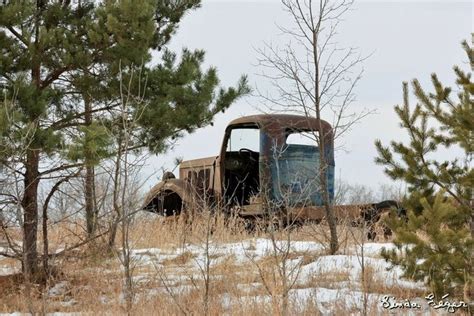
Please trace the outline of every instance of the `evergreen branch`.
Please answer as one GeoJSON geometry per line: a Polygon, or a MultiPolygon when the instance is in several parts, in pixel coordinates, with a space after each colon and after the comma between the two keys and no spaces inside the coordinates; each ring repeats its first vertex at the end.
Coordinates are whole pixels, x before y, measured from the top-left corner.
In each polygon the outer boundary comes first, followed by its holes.
{"type": "Polygon", "coordinates": [[[29,46],[29,44],[24,37],[15,30],[12,26],[8,26],[7,29],[19,40],[28,48],[29,46]]]}
{"type": "Polygon", "coordinates": [[[75,124],[71,125],[65,125],[75,119],[85,116],[87,113],[91,113],[91,114],[103,111],[106,111],[111,110],[118,106],[118,104],[113,104],[100,108],[94,109],[88,112],[84,111],[85,112],[78,113],[70,117],[68,117],[52,123],[49,127],[54,130],[59,130],[65,127],[75,126],[75,124]]]}
{"type": "Polygon", "coordinates": [[[52,82],[58,79],[60,75],[69,70],[71,70],[73,69],[72,65],[68,65],[63,67],[62,67],[52,71],[46,76],[45,80],[42,81],[40,85],[40,89],[43,89],[50,85],[52,82]]]}
{"type": "Polygon", "coordinates": [[[85,164],[83,163],[78,163],[74,164],[65,164],[55,168],[44,171],[39,174],[41,176],[48,174],[50,174],[58,171],[62,171],[73,168],[81,167],[85,164]]]}
{"type": "Polygon", "coordinates": [[[12,77],[5,73],[2,73],[1,76],[2,76],[9,81],[11,82],[15,81],[12,79],[12,77]]]}

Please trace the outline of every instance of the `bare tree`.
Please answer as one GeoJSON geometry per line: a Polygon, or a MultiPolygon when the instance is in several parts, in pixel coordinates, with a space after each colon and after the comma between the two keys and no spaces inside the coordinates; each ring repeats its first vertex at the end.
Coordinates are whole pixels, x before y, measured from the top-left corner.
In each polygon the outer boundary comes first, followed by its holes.
{"type": "Polygon", "coordinates": [[[294,112],[318,119],[320,123],[319,130],[312,133],[318,145],[320,161],[318,168],[320,190],[330,231],[330,253],[335,254],[338,248],[337,221],[332,207],[332,203],[328,188],[327,172],[329,155],[327,145],[328,132],[324,132],[322,120],[323,116],[332,118],[334,138],[338,139],[357,122],[371,112],[365,110],[358,112],[350,112],[350,106],[355,100],[354,90],[362,75],[361,64],[366,57],[362,57],[356,48],[340,48],[336,40],[337,30],[343,16],[353,4],[353,0],[281,0],[282,5],[291,18],[293,27],[279,27],[283,34],[291,38],[290,42],[281,48],[267,42],[263,48],[257,50],[259,56],[258,63],[262,68],[262,76],[270,80],[277,95],[265,94],[257,89],[259,94],[271,110],[294,112]]]}
{"type": "Polygon", "coordinates": [[[355,243],[355,248],[356,256],[360,266],[361,270],[361,283],[363,295],[362,308],[362,315],[367,316],[368,314],[368,306],[369,292],[368,294],[370,280],[368,280],[368,275],[366,267],[366,259],[364,249],[365,251],[365,247],[367,232],[366,221],[362,221],[361,225],[359,227],[359,236],[351,229],[349,229],[355,243]]]}
{"type": "Polygon", "coordinates": [[[115,243],[115,237],[120,224],[120,242],[121,248],[118,257],[123,268],[124,274],[124,288],[123,292],[126,305],[126,312],[130,316],[134,298],[133,271],[135,267],[132,258],[132,246],[130,243],[129,230],[134,214],[141,210],[140,196],[139,191],[140,176],[139,172],[143,166],[146,157],[140,156],[133,157],[130,153],[129,149],[132,143],[133,131],[137,128],[138,122],[147,104],[144,99],[144,95],[145,87],[140,86],[136,96],[132,92],[132,86],[135,80],[141,81],[140,67],[138,70],[134,67],[130,67],[128,82],[124,83],[122,77],[123,72],[120,64],[120,104],[118,110],[113,115],[116,122],[117,131],[116,144],[116,154],[114,158],[113,170],[111,174],[113,185],[112,197],[113,199],[113,209],[115,216],[111,225],[111,231],[109,239],[109,245],[112,249],[115,243]]]}
{"type": "Polygon", "coordinates": [[[400,182],[399,186],[392,184],[378,184],[376,190],[370,186],[362,184],[354,184],[346,182],[343,180],[338,180],[335,190],[335,194],[334,203],[337,205],[350,204],[348,205],[361,204],[369,204],[375,201],[381,201],[392,200],[400,202],[404,199],[405,193],[405,189],[400,182]]]}
{"type": "MultiPolygon", "coordinates": [[[[212,234],[216,227],[217,219],[220,210],[212,201],[206,190],[206,179],[195,179],[195,181],[191,180],[191,185],[194,189],[193,196],[194,200],[192,204],[193,210],[188,210],[195,219],[199,218],[200,225],[199,229],[194,229],[200,231],[196,234],[197,240],[197,245],[201,248],[202,256],[202,260],[199,258],[194,258],[195,263],[199,271],[200,278],[202,278],[202,287],[195,279],[194,275],[189,276],[191,282],[195,288],[202,292],[202,306],[204,315],[210,315],[210,306],[212,297],[211,293],[212,287],[212,274],[211,269],[216,241],[212,239],[212,234]]],[[[184,230],[182,234],[187,234],[184,230]]],[[[194,220],[191,217],[189,221],[194,220]]]]}
{"type": "Polygon", "coordinates": [[[296,170],[284,161],[282,157],[289,148],[280,146],[276,140],[271,147],[272,159],[276,173],[273,187],[276,188],[275,198],[266,201],[265,210],[265,217],[262,221],[266,227],[266,235],[270,242],[268,253],[270,258],[269,262],[259,262],[250,255],[246,254],[249,259],[257,269],[258,274],[267,293],[272,297],[274,313],[281,315],[290,315],[290,292],[294,287],[300,274],[303,263],[303,258],[294,258],[293,241],[296,224],[300,216],[298,209],[302,210],[307,206],[315,192],[317,179],[312,179],[311,174],[315,174],[314,169],[309,170],[302,166],[296,170]],[[288,212],[291,208],[294,212],[288,212]],[[305,184],[300,186],[295,184],[305,184]]]}
{"type": "Polygon", "coordinates": [[[303,263],[302,259],[292,259],[292,227],[288,226],[284,228],[277,228],[272,225],[268,226],[268,237],[270,241],[269,256],[271,259],[269,263],[259,262],[247,254],[247,256],[257,269],[258,274],[267,293],[272,297],[274,310],[274,314],[286,315],[290,315],[290,292],[294,287],[298,279],[301,269],[303,263]]]}

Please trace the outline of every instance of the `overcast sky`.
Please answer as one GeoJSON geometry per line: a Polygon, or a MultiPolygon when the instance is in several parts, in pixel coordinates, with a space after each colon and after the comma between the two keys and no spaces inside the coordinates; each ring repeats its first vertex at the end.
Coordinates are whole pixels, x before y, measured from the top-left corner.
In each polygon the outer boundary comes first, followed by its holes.
{"type": "MultiPolygon", "coordinates": [[[[398,123],[393,107],[401,101],[402,83],[417,77],[426,88],[430,88],[430,74],[436,72],[443,83],[452,84],[454,80],[452,65],[462,65],[467,70],[466,57],[459,43],[464,39],[470,40],[473,27],[473,6],[471,2],[434,1],[356,1],[352,11],[346,14],[345,19],[339,30],[338,42],[342,46],[357,46],[363,54],[374,53],[364,64],[364,75],[356,91],[357,100],[353,107],[374,109],[377,113],[366,118],[352,129],[342,140],[346,151],[336,152],[336,178],[352,183],[364,184],[376,188],[379,184],[392,182],[383,172],[383,167],[374,164],[376,153],[374,141],[377,137],[385,143],[406,138],[398,123]]],[[[252,85],[268,89],[268,83],[256,74],[260,71],[255,66],[257,59],[255,48],[262,47],[264,42],[286,44],[276,25],[289,25],[289,17],[284,13],[278,0],[204,0],[202,7],[186,16],[170,45],[171,50],[180,51],[183,47],[206,50],[206,65],[216,66],[223,86],[234,85],[241,74],[247,74],[252,85]]],[[[201,129],[185,137],[168,153],[150,158],[145,172],[155,174],[146,185],[152,185],[161,178],[162,172],[160,168],[173,169],[173,159],[179,156],[185,159],[191,159],[218,155],[224,130],[228,122],[237,117],[258,113],[262,102],[255,97],[247,97],[237,102],[225,113],[216,117],[214,126],[201,129]]]]}

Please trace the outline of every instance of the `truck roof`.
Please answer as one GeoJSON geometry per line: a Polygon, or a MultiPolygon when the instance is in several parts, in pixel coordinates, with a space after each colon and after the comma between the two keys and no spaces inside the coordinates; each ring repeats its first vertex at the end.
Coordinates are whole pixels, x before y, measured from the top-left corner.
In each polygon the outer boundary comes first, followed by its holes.
{"type": "MultiPolygon", "coordinates": [[[[304,129],[319,130],[319,122],[316,118],[308,117],[300,115],[280,114],[259,114],[257,115],[245,116],[234,120],[229,123],[229,126],[236,125],[241,125],[250,124],[254,123],[260,126],[272,125],[275,126],[275,124],[291,128],[300,129],[304,129]]],[[[321,119],[321,123],[323,131],[332,131],[332,126],[327,122],[321,119]]]]}

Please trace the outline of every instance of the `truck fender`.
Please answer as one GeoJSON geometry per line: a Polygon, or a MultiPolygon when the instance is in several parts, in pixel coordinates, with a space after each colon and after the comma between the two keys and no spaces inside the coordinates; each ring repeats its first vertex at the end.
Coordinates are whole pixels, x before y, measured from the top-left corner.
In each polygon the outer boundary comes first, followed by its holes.
{"type": "Polygon", "coordinates": [[[191,192],[188,183],[182,180],[169,177],[152,187],[152,188],[146,196],[144,201],[143,208],[145,210],[161,214],[161,215],[165,216],[178,215],[185,207],[190,205],[193,200],[191,192]]]}

